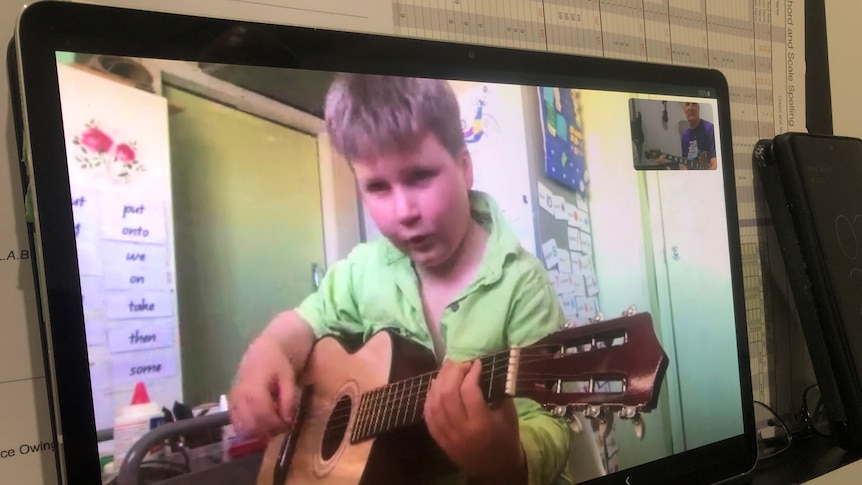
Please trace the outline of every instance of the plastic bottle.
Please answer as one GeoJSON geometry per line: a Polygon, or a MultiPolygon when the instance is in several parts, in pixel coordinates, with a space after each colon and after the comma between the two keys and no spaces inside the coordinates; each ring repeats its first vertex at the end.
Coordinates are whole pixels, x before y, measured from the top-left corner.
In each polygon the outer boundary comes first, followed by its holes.
{"type": "MultiPolygon", "coordinates": [[[[235,441],[237,437],[235,430],[232,424],[222,427],[222,458],[225,462],[230,460],[229,451],[233,441],[235,441]]],[[[219,412],[227,412],[229,409],[228,401],[226,396],[222,394],[219,399],[219,412]]]]}
{"type": "Polygon", "coordinates": [[[133,396],[130,404],[122,408],[115,418],[114,425],[114,454],[113,469],[119,470],[128,451],[138,440],[163,420],[163,415],[160,407],[157,403],[151,402],[143,382],[137,382],[133,396]]]}

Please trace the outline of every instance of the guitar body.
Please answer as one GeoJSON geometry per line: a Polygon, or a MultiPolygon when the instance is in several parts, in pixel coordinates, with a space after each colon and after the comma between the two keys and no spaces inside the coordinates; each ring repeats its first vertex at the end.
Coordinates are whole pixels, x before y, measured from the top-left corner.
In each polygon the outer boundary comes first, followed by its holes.
{"type": "MultiPolygon", "coordinates": [[[[387,331],[380,331],[358,348],[348,348],[336,337],[325,337],[316,342],[298,384],[301,396],[292,431],[271,438],[263,458],[256,485],[428,485],[459,472],[429,435],[422,414],[427,393],[438,368],[430,350],[387,331]]],[[[657,339],[650,313],[637,313],[631,307],[623,316],[580,327],[568,328],[553,333],[533,344],[476,357],[482,367],[479,387],[489,405],[507,396],[528,398],[554,409],[558,416],[573,417],[576,412],[601,421],[603,427],[611,423],[615,414],[633,423],[637,436],[643,437],[644,422],[640,414],[655,409],[669,359],[657,339]],[[620,390],[595,391],[594,382],[621,382],[620,390]],[[580,385],[572,389],[566,383],[591,383],[587,389],[580,385]]]]}
{"type": "Polygon", "coordinates": [[[356,485],[416,483],[421,471],[432,463],[439,464],[443,456],[431,439],[423,423],[355,443],[350,443],[350,433],[356,419],[361,395],[378,387],[437,369],[434,355],[423,347],[384,330],[374,335],[359,350],[351,351],[334,337],[324,337],[315,344],[299,383],[300,389],[310,385],[311,395],[304,398],[304,417],[291,433],[295,448],[285,482],[275,484],[274,475],[285,434],[273,437],[267,445],[257,485],[356,485]],[[438,460],[426,460],[430,456],[438,456],[438,460]]]}

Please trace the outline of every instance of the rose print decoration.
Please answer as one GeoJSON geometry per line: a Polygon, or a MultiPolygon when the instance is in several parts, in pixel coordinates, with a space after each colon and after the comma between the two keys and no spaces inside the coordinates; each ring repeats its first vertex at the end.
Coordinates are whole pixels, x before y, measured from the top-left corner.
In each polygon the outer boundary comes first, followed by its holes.
{"type": "Polygon", "coordinates": [[[89,170],[104,170],[112,179],[122,182],[130,182],[136,172],[145,172],[145,166],[138,160],[136,143],[132,141],[124,141],[117,143],[103,128],[99,127],[95,121],[91,120],[78,135],[73,138],[72,143],[79,148],[75,158],[81,168],[89,170]]]}
{"type": "Polygon", "coordinates": [[[84,147],[88,148],[94,152],[99,153],[104,153],[109,151],[112,147],[113,141],[110,137],[97,127],[90,123],[80,137],[80,144],[84,147]]]}

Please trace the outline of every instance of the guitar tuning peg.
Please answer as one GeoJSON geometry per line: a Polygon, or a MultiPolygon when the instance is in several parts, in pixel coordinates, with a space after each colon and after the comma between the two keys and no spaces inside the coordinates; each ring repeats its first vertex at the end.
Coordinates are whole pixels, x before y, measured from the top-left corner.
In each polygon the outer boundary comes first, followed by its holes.
{"type": "Polygon", "coordinates": [[[614,420],[613,413],[602,413],[602,415],[599,419],[599,436],[602,443],[605,443],[608,436],[613,427],[614,420]]]}
{"type": "Polygon", "coordinates": [[[544,410],[550,414],[555,417],[560,417],[563,415],[562,412],[563,406],[552,404],[544,404],[543,406],[544,410]]]}
{"type": "Polygon", "coordinates": [[[603,409],[599,406],[591,405],[585,409],[584,414],[587,417],[593,419],[600,418],[603,409]]]}
{"type": "Polygon", "coordinates": [[[560,417],[563,418],[567,417],[568,411],[567,407],[558,405],[556,407],[555,405],[551,411],[551,414],[556,417],[560,417]]]}
{"type": "Polygon", "coordinates": [[[580,421],[580,420],[573,416],[569,423],[570,428],[576,433],[579,433],[583,431],[583,427],[580,421]]]}
{"type": "Polygon", "coordinates": [[[619,414],[621,419],[634,419],[639,416],[639,412],[636,406],[624,406],[620,409],[619,414]]]}
{"type": "Polygon", "coordinates": [[[578,421],[576,414],[583,408],[583,406],[573,405],[566,405],[566,417],[570,422],[574,421],[578,421]]]}
{"type": "Polygon", "coordinates": [[[645,424],[637,407],[633,406],[623,406],[619,411],[619,417],[622,419],[626,419],[631,421],[635,431],[636,436],[642,440],[645,433],[645,424]]]}
{"type": "Polygon", "coordinates": [[[573,405],[567,405],[563,406],[555,405],[551,405],[545,407],[547,411],[555,417],[562,418],[566,420],[571,423],[578,421],[576,414],[579,410],[579,406],[573,405]]]}
{"type": "Polygon", "coordinates": [[[622,312],[621,316],[630,316],[634,315],[638,313],[636,305],[632,304],[627,309],[622,312]]]}
{"type": "Polygon", "coordinates": [[[559,418],[563,418],[570,421],[575,419],[575,414],[577,410],[576,406],[570,405],[549,405],[551,406],[546,406],[546,410],[552,415],[559,418]]]}
{"type": "Polygon", "coordinates": [[[634,425],[634,430],[637,437],[641,440],[643,440],[645,433],[645,423],[639,413],[632,418],[632,422],[634,425]]]}

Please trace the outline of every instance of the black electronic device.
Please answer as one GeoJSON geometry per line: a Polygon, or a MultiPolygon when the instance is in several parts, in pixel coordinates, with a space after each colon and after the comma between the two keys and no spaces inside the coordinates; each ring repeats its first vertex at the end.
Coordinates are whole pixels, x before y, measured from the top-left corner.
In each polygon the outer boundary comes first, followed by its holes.
{"type": "Polygon", "coordinates": [[[847,137],[798,133],[786,133],[756,143],[752,161],[760,178],[779,242],[800,321],[826,411],[840,446],[847,448],[862,446],[862,388],[860,378],[862,367],[862,239],[862,139],[847,137]]]}

